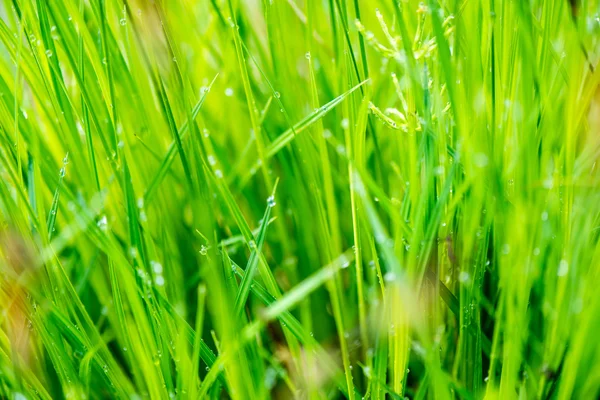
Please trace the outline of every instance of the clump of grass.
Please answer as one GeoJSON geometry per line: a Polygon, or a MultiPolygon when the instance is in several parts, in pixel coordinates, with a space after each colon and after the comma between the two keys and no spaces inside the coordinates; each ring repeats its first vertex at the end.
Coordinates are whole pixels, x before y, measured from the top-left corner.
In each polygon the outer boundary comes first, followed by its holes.
{"type": "Polygon", "coordinates": [[[600,177],[596,163],[600,150],[599,2],[493,0],[450,1],[278,0],[272,1],[2,0],[0,8],[0,260],[0,397],[5,398],[406,398],[423,399],[596,398],[600,393],[600,348],[594,336],[600,328],[600,304],[595,293],[599,270],[600,177]]]}

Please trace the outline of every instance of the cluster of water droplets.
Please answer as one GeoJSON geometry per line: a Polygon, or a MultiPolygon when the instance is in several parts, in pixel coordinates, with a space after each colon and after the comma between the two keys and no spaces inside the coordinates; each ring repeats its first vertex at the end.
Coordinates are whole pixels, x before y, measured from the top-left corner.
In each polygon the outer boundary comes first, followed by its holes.
{"type": "Polygon", "coordinates": [[[137,201],[137,206],[139,210],[139,217],[140,221],[145,222],[147,221],[147,216],[145,210],[144,204],[144,200],[141,196],[137,201]]]}
{"type": "Polygon", "coordinates": [[[60,170],[59,169],[59,174],[60,178],[64,178],[66,174],[66,166],[67,166],[69,162],[68,155],[68,151],[67,153],[63,159],[63,164],[60,170]]]}
{"type": "Polygon", "coordinates": [[[152,260],[150,263],[151,268],[155,276],[154,279],[154,283],[158,286],[164,286],[165,282],[165,280],[163,274],[163,267],[161,263],[157,261],[152,260]]]}
{"type": "Polygon", "coordinates": [[[205,256],[208,254],[208,248],[207,246],[203,244],[203,246],[202,244],[199,251],[200,255],[205,256]]]}

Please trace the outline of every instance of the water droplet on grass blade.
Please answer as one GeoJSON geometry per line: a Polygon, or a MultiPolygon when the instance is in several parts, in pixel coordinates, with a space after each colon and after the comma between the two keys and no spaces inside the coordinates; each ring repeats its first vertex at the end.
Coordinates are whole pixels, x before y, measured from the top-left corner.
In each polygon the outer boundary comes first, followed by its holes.
{"type": "Polygon", "coordinates": [[[560,277],[566,276],[568,272],[569,268],[568,262],[564,259],[559,262],[558,270],[557,271],[557,275],[560,277]]]}
{"type": "Polygon", "coordinates": [[[273,207],[277,204],[276,203],[274,196],[269,196],[267,200],[267,203],[269,207],[273,207]]]}
{"type": "Polygon", "coordinates": [[[388,282],[392,282],[396,280],[397,279],[397,275],[393,272],[389,271],[391,272],[387,272],[384,276],[384,281],[388,282]]]}
{"type": "Polygon", "coordinates": [[[98,220],[97,225],[101,230],[106,230],[107,226],[107,217],[104,215],[98,220]]]}
{"type": "Polygon", "coordinates": [[[150,261],[151,266],[153,271],[157,274],[161,274],[163,272],[163,268],[162,264],[156,261],[150,261]]]}

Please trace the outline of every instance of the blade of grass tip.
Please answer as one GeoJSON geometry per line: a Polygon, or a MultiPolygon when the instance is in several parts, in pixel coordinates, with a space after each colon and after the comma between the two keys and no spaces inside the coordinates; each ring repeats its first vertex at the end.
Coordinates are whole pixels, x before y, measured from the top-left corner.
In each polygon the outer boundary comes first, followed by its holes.
{"type": "Polygon", "coordinates": [[[250,291],[250,287],[254,278],[257,268],[259,260],[259,256],[262,250],[266,234],[266,230],[272,208],[275,206],[275,201],[274,197],[277,185],[277,180],[271,195],[267,200],[267,206],[261,223],[261,227],[255,244],[249,259],[245,274],[240,285],[235,301],[235,315],[239,317],[244,307],[250,291]]]}
{"type": "MultiPolygon", "coordinates": [[[[230,247],[234,247],[239,244],[243,244],[244,242],[244,236],[240,234],[240,235],[231,236],[227,238],[221,240],[218,244],[219,247],[224,248],[228,248],[230,249],[227,250],[231,250],[230,247]]],[[[260,225],[259,227],[251,231],[253,235],[258,235],[259,231],[260,233],[260,225]]],[[[273,223],[275,221],[276,217],[271,217],[271,218],[268,223],[269,224],[273,223]]]]}
{"type": "Polygon", "coordinates": [[[266,150],[266,157],[271,158],[290,142],[292,141],[295,135],[294,132],[295,129],[296,135],[310,126],[322,118],[351,94],[365,84],[371,80],[369,79],[363,81],[339,96],[319,108],[297,123],[291,128],[285,131],[276,139],[272,143],[266,150]]]}
{"type": "Polygon", "coordinates": [[[68,152],[63,160],[63,165],[59,172],[59,178],[57,187],[54,194],[52,203],[48,217],[47,222],[48,236],[48,240],[50,240],[55,229],[55,224],[57,212],[60,193],[63,183],[64,176],[66,175],[66,166],[68,163],[68,152]]]}
{"type": "MultiPolygon", "coordinates": [[[[170,146],[165,157],[159,167],[154,177],[146,190],[144,197],[144,204],[150,204],[158,188],[165,177],[173,162],[178,151],[178,145],[175,140],[170,146]]],[[[200,99],[192,111],[192,121],[187,120],[182,124],[178,130],[178,136],[182,142],[189,132],[189,124],[194,122],[198,115],[210,90],[218,77],[218,73],[210,83],[200,99]]]]}
{"type": "MultiPolygon", "coordinates": [[[[277,91],[256,59],[250,52],[240,37],[240,41],[243,48],[255,65],[257,69],[271,90],[272,94],[269,98],[259,119],[259,126],[262,126],[265,117],[273,99],[277,102],[280,108],[283,112],[286,123],[291,128],[294,135],[296,135],[293,125],[289,117],[288,113],[281,100],[281,94],[277,91]]],[[[283,224],[277,224],[275,228],[277,229],[277,234],[282,240],[284,249],[289,247],[287,236],[285,233],[283,224]]],[[[264,180],[269,184],[270,180],[264,180]]]]}
{"type": "Polygon", "coordinates": [[[297,134],[294,129],[294,127],[290,119],[286,109],[283,104],[281,100],[281,94],[277,91],[256,59],[251,53],[243,41],[240,42],[243,48],[255,65],[257,69],[264,79],[271,90],[273,97],[268,100],[270,104],[271,99],[274,98],[278,104],[281,110],[283,110],[284,117],[292,132],[295,136],[297,134]]]}

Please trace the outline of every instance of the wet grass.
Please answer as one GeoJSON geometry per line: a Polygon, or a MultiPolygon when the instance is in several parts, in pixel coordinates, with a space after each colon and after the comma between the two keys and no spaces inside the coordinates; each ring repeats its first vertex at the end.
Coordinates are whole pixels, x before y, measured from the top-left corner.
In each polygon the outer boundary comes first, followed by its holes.
{"type": "Polygon", "coordinates": [[[0,398],[196,398],[547,399],[596,398],[600,392],[600,302],[595,292],[600,269],[600,184],[596,160],[600,153],[600,73],[596,67],[600,46],[600,5],[597,1],[487,0],[452,1],[280,0],[266,1],[0,0],[0,304],[0,398]]]}

